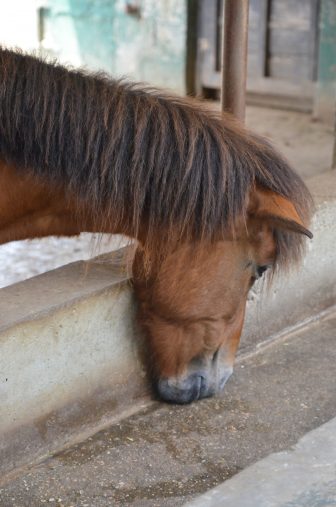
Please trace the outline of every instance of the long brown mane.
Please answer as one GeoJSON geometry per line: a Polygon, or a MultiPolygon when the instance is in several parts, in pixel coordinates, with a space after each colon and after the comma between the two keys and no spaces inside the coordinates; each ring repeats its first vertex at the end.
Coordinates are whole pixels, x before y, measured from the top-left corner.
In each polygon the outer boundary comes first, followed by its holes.
{"type": "MultiPolygon", "coordinates": [[[[146,224],[146,243],[150,248],[156,243],[160,230],[160,249],[164,252],[172,237],[196,240],[212,240],[228,227],[233,225],[238,216],[245,215],[249,192],[257,184],[274,191],[292,200],[301,218],[306,220],[310,214],[311,200],[306,187],[281,156],[263,139],[245,130],[228,115],[221,115],[195,100],[179,98],[145,86],[111,79],[105,75],[72,70],[17,52],[0,49],[0,158],[15,165],[22,170],[32,170],[38,177],[64,185],[86,202],[92,213],[112,221],[116,225],[127,222],[127,228],[136,235],[141,225],[146,224]]],[[[278,260],[298,258],[302,244],[301,235],[277,231],[278,260]]]]}

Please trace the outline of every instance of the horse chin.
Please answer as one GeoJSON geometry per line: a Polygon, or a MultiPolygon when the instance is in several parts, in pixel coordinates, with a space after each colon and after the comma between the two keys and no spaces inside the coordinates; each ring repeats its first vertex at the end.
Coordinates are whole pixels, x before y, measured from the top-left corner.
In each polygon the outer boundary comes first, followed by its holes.
{"type": "Polygon", "coordinates": [[[191,373],[178,377],[160,378],[156,385],[157,392],[161,399],[170,403],[185,404],[215,395],[221,391],[231,375],[233,370],[232,366],[222,366],[214,376],[214,372],[205,370],[195,371],[191,373]]]}

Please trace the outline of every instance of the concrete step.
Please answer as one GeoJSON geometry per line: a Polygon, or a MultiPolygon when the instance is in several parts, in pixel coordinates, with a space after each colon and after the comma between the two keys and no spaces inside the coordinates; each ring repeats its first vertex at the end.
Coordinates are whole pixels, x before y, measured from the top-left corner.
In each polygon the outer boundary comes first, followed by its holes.
{"type": "MultiPolygon", "coordinates": [[[[134,300],[128,276],[120,267],[120,263],[100,259],[87,263],[75,263],[1,290],[0,301],[0,474],[8,473],[77,442],[144,406],[150,406],[152,402],[141,357],[143,352],[141,337],[134,324],[134,300]]],[[[316,212],[312,226],[315,237],[309,245],[303,268],[277,280],[268,292],[257,286],[250,294],[245,326],[239,354],[249,354],[294,329],[314,320],[329,307],[336,303],[335,236],[333,232],[336,213],[336,170],[308,182],[316,199],[316,212]]]]}
{"type": "MultiPolygon", "coordinates": [[[[40,507],[44,505],[72,507],[177,507],[215,486],[272,453],[290,449],[305,434],[336,416],[335,338],[336,330],[336,314],[328,312],[324,318],[297,332],[278,339],[238,360],[235,372],[222,395],[187,406],[172,406],[156,402],[138,413],[108,427],[82,442],[52,456],[43,462],[27,469],[18,477],[4,479],[0,488],[0,507],[40,507]]],[[[295,484],[295,474],[288,479],[295,484]]],[[[256,507],[262,504],[250,504],[256,507]]]]}
{"type": "Polygon", "coordinates": [[[308,433],[290,450],[272,454],[248,468],[223,484],[185,505],[185,507],[296,507],[336,506],[336,417],[329,422],[308,433]]]}

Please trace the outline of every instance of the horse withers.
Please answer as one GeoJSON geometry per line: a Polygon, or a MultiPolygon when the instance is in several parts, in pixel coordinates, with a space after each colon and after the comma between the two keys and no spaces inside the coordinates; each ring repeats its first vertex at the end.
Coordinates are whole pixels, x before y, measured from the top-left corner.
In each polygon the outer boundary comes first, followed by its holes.
{"type": "Polygon", "coordinates": [[[312,206],[310,194],[302,181],[267,141],[246,130],[227,114],[222,115],[209,109],[199,101],[177,97],[142,85],[113,80],[102,74],[92,74],[71,70],[21,53],[2,49],[0,55],[0,242],[54,235],[76,235],[83,231],[124,234],[139,241],[133,265],[133,284],[138,303],[138,319],[147,336],[150,354],[150,369],[156,390],[164,400],[180,403],[187,403],[220,392],[231,373],[243,323],[247,294],[254,282],[267,270],[271,274],[298,261],[302,254],[305,236],[311,237],[308,227],[312,206]]]}

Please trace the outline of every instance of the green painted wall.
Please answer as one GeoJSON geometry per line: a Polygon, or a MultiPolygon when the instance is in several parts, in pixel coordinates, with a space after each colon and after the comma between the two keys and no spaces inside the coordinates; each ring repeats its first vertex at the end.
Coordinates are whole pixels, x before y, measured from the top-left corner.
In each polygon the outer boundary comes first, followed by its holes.
{"type": "Polygon", "coordinates": [[[102,69],[115,76],[128,76],[134,80],[147,82],[183,93],[185,89],[186,15],[186,2],[182,0],[140,0],[129,2],[122,0],[48,0],[44,26],[44,38],[43,45],[46,51],[55,55],[63,62],[68,62],[76,66],[86,66],[94,70],[102,69]],[[139,16],[127,13],[127,4],[137,5],[141,11],[139,16]]]}
{"type": "Polygon", "coordinates": [[[336,99],[336,0],[321,0],[320,21],[319,47],[318,58],[318,77],[316,98],[315,111],[316,116],[333,122],[335,113],[336,99]]]}
{"type": "Polygon", "coordinates": [[[336,0],[322,0],[320,18],[320,32],[319,55],[319,67],[318,72],[320,81],[325,82],[336,82],[336,0]]]}

